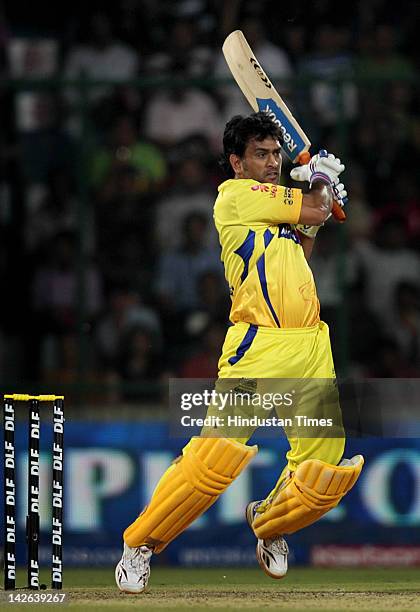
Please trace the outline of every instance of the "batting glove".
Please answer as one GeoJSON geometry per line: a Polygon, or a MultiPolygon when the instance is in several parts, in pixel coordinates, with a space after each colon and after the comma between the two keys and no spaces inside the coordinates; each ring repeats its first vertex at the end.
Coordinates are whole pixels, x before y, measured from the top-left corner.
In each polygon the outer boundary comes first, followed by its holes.
{"type": "Polygon", "coordinates": [[[323,181],[333,187],[333,185],[338,183],[338,177],[345,168],[340,159],[324,150],[320,150],[319,154],[313,156],[308,164],[296,167],[291,170],[290,175],[293,180],[301,182],[307,180],[312,187],[313,182],[319,180],[323,181]]]}

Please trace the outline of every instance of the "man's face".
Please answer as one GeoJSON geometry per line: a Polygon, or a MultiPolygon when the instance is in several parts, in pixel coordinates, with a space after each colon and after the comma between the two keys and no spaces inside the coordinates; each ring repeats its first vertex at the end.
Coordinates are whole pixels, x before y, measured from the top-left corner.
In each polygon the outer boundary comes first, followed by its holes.
{"type": "Polygon", "coordinates": [[[278,184],[281,170],[281,161],[282,163],[280,142],[272,137],[268,137],[262,140],[251,139],[247,144],[243,158],[233,154],[229,157],[235,173],[235,178],[252,179],[264,183],[278,184]]]}

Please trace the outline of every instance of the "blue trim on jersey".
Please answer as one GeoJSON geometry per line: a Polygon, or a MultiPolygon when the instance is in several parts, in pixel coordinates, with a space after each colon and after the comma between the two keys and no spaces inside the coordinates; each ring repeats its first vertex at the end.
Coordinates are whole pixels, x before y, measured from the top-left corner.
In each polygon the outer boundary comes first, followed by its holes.
{"type": "Polygon", "coordinates": [[[241,276],[241,283],[245,280],[248,274],[249,270],[249,263],[252,256],[255,245],[255,231],[250,229],[246,238],[242,245],[238,249],[233,252],[238,255],[243,259],[244,263],[244,268],[243,272],[241,276]]]}
{"type": "Polygon", "coordinates": [[[264,233],[264,240],[265,248],[267,248],[271,241],[274,236],[271,232],[270,230],[266,229],[266,230],[264,233]]]}
{"type": "Polygon", "coordinates": [[[263,295],[271,313],[278,327],[281,327],[277,316],[272,305],[268,292],[265,269],[265,254],[266,253],[262,254],[257,263],[257,268],[263,295]]]}
{"type": "Polygon", "coordinates": [[[256,335],[258,328],[255,324],[250,324],[249,328],[240,344],[237,349],[235,355],[228,360],[228,364],[232,365],[236,364],[245,354],[251,346],[252,343],[256,335]]]}

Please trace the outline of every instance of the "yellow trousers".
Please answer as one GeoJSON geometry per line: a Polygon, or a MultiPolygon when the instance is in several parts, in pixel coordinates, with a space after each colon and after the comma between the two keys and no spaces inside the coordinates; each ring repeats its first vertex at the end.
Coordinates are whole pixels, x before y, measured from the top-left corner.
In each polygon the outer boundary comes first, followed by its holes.
{"type": "MultiPolygon", "coordinates": [[[[295,471],[298,465],[308,459],[317,459],[335,465],[339,463],[344,452],[345,436],[342,422],[328,327],[325,323],[321,322],[316,327],[293,329],[262,328],[243,323],[235,324],[228,329],[219,363],[219,378],[216,385],[216,390],[226,392],[231,388],[247,392],[255,381],[259,394],[296,391],[297,406],[288,409],[283,406],[275,408],[278,417],[301,415],[301,423],[304,417],[329,418],[334,422],[332,428],[322,426],[305,428],[284,427],[290,447],[286,457],[288,462],[284,472],[295,471]]],[[[201,433],[206,436],[215,435],[229,437],[245,444],[256,428],[238,432],[238,428],[228,428],[224,431],[213,432],[207,426],[201,433]]],[[[232,413],[245,411],[236,405],[228,407],[232,413]]],[[[211,406],[207,415],[220,414],[216,408],[211,406]]],[[[260,416],[264,414],[264,410],[253,410],[260,416]]]]}
{"type": "MultiPolygon", "coordinates": [[[[264,394],[286,397],[294,388],[296,399],[274,406],[278,417],[306,417],[329,417],[334,423],[333,435],[322,426],[297,431],[295,426],[284,425],[290,448],[287,454],[287,463],[274,489],[265,500],[267,506],[290,472],[294,472],[301,463],[309,459],[317,459],[335,466],[341,461],[345,441],[327,325],[321,322],[317,327],[302,329],[278,329],[260,328],[242,323],[230,327],[227,333],[219,366],[219,377],[215,389],[220,392],[232,392],[234,400],[225,406],[225,415],[264,416],[265,407],[254,407],[253,400],[264,394]],[[252,400],[238,408],[235,398],[252,400]]],[[[148,545],[158,553],[214,502],[251,460],[257,449],[246,444],[256,427],[247,426],[238,434],[237,427],[224,426],[220,428],[205,427],[200,438],[192,439],[183,450],[183,455],[165,472],[155,490],[150,503],[124,533],[124,540],[130,546],[148,545]],[[210,437],[220,438],[216,440],[203,439],[210,437]]],[[[217,415],[220,407],[211,405],[207,415],[217,415]]]]}

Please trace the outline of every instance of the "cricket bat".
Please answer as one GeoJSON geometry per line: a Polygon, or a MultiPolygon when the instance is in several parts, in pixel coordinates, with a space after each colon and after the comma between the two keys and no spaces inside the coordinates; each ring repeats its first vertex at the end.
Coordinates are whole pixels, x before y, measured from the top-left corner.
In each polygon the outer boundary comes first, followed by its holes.
{"type": "MultiPolygon", "coordinates": [[[[244,95],[255,112],[265,111],[280,128],[283,134],[283,150],[290,160],[294,163],[306,164],[310,159],[309,149],[311,142],[292,114],[284,101],[274,87],[254,55],[241,30],[236,30],[227,36],[222,48],[226,61],[233,76],[244,95]]],[[[347,218],[340,205],[334,201],[332,211],[332,215],[339,221],[343,221],[347,218]]]]}

